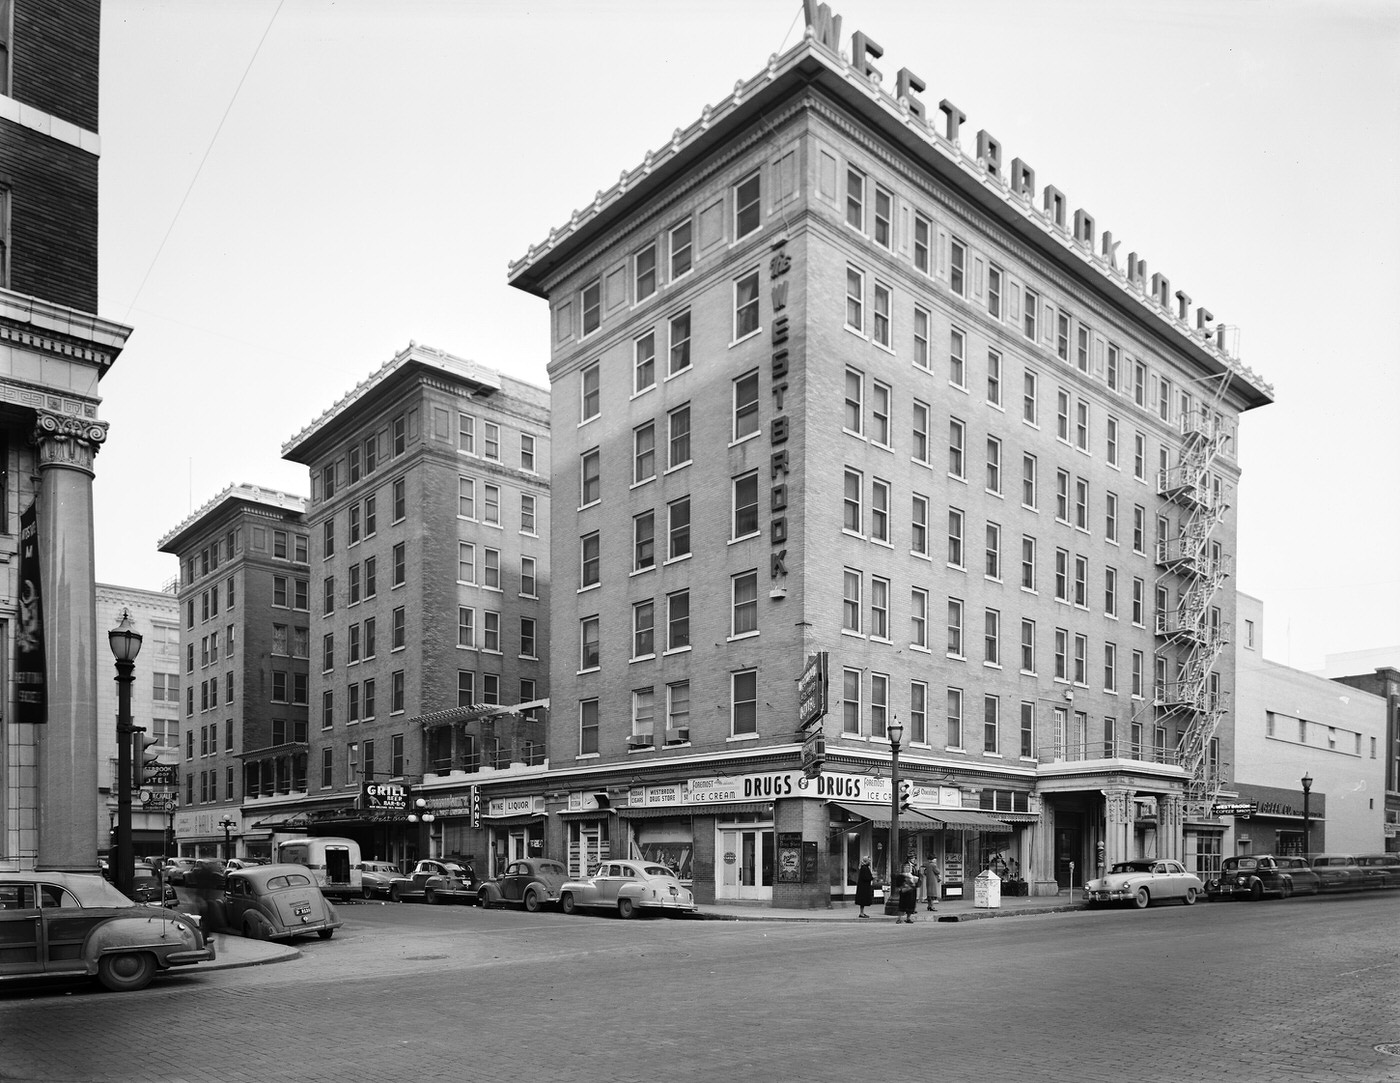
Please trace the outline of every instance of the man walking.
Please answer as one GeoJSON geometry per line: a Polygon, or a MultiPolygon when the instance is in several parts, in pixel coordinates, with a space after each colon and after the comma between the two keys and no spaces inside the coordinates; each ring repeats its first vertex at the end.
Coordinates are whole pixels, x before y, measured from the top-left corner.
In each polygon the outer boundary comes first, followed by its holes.
{"type": "Polygon", "coordinates": [[[922,868],[923,887],[927,906],[927,911],[935,911],[934,901],[938,896],[941,873],[935,860],[931,854],[922,868]]]}

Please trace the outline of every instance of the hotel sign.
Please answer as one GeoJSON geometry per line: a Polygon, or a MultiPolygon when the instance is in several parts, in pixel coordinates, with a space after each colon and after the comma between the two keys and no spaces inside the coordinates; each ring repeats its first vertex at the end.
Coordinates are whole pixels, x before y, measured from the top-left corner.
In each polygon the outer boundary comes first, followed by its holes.
{"type": "Polygon", "coordinates": [[[828,686],[829,654],[825,650],[809,656],[807,663],[798,682],[799,728],[804,729],[825,716],[828,711],[828,686]]]}

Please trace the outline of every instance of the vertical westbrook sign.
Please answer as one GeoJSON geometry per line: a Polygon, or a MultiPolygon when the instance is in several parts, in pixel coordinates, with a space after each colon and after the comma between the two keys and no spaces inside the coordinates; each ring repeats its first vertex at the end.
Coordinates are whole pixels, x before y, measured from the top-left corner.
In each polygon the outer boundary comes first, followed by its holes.
{"type": "Polygon", "coordinates": [[[789,470],[789,452],[784,445],[788,442],[790,420],[785,411],[785,394],[788,388],[789,354],[789,318],[786,313],[788,289],[787,275],[791,269],[792,259],[780,246],[786,242],[780,241],[778,249],[769,261],[770,297],[773,310],[772,354],[770,361],[771,391],[773,397],[774,415],[770,425],[770,543],[770,576],[774,597],[781,597],[786,590],[789,487],[787,481],[789,470]]]}
{"type": "Polygon", "coordinates": [[[824,717],[828,710],[828,652],[822,651],[810,656],[798,681],[799,711],[799,727],[803,729],[824,717]]]}

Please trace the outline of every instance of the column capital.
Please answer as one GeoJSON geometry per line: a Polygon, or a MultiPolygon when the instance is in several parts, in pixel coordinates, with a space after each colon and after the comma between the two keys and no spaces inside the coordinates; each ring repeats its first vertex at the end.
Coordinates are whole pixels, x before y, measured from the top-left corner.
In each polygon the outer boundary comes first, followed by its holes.
{"type": "Polygon", "coordinates": [[[36,408],[36,423],[29,440],[37,447],[39,469],[61,466],[81,470],[92,476],[96,453],[107,438],[108,422],[36,408]]]}

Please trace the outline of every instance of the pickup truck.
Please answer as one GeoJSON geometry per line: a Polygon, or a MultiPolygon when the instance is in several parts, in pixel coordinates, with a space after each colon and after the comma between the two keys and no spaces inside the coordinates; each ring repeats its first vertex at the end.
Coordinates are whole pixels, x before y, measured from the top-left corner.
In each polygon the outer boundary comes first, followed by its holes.
{"type": "Polygon", "coordinates": [[[389,899],[394,902],[421,900],[430,904],[459,902],[476,905],[478,892],[482,882],[476,875],[472,865],[437,859],[425,859],[419,861],[409,876],[392,879],[388,886],[389,899]]]}

